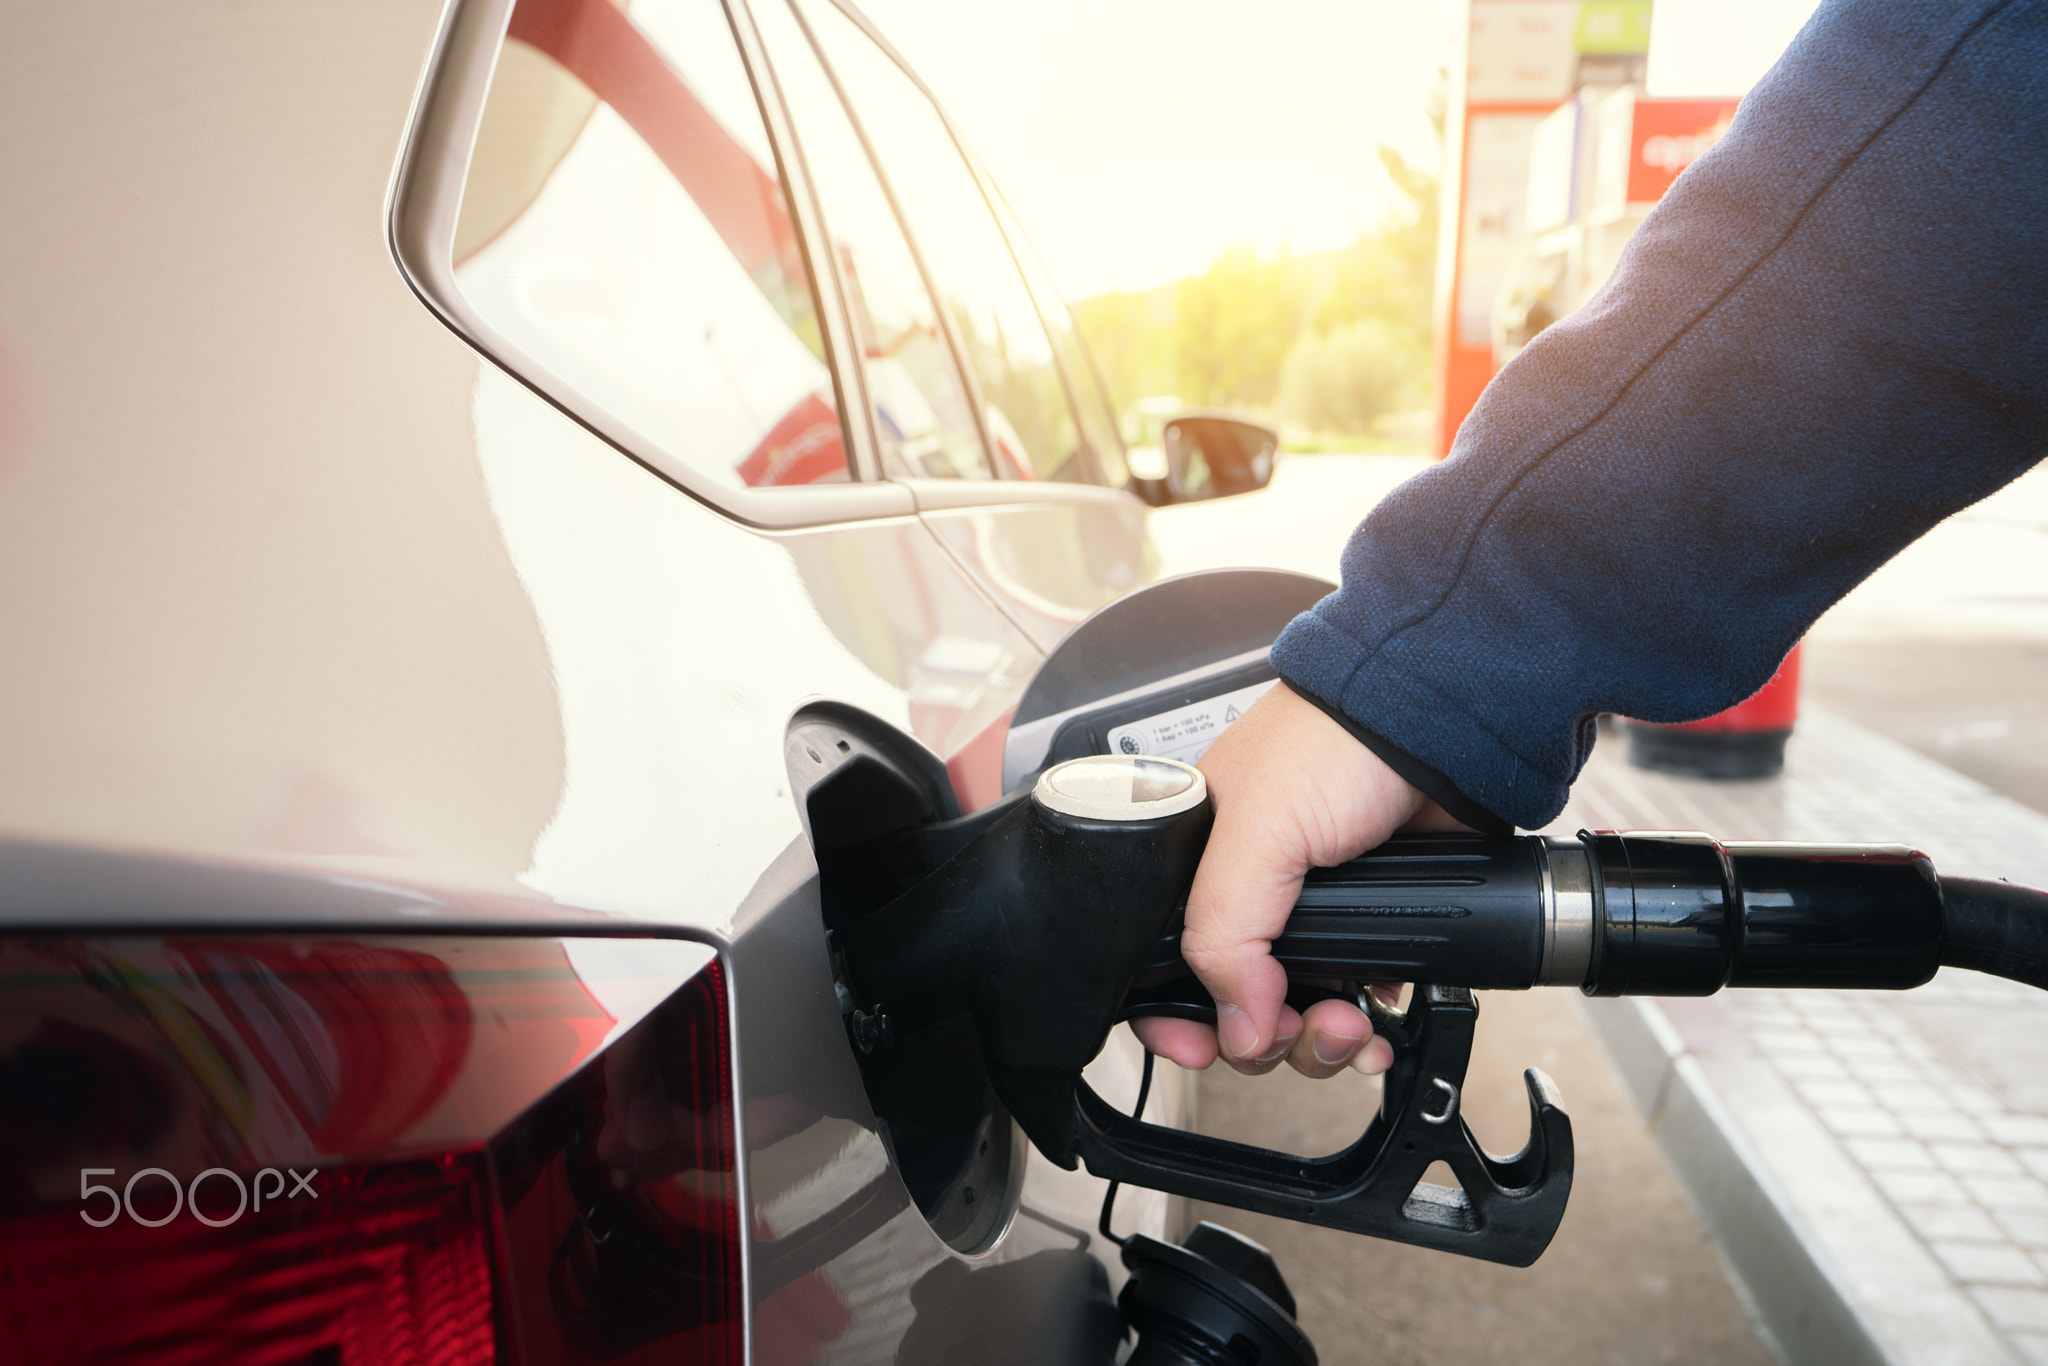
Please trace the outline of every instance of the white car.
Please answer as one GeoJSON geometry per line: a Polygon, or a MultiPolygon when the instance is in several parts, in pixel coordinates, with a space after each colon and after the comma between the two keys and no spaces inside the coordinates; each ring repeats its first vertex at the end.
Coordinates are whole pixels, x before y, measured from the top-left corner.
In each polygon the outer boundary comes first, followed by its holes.
{"type": "MultiPolygon", "coordinates": [[[[1003,793],[1005,740],[1028,680],[1075,624],[1155,572],[1113,419],[1071,320],[990,186],[919,84],[857,13],[823,0],[313,0],[291,4],[90,0],[14,7],[0,21],[0,642],[0,1357],[25,1361],[272,1363],[1108,1361],[1123,1336],[1094,1219],[1103,1183],[1035,1161],[986,1086],[877,1100],[849,1043],[825,949],[825,918],[874,894],[836,855],[866,837],[983,808],[1003,793]]],[[[1138,1053],[1125,1037],[1097,1064],[1103,1093],[1129,1099],[1138,1053]]],[[[1159,1232],[1166,1199],[1135,1192],[1118,1220],[1159,1232]]],[[[1183,1097],[1162,1087],[1153,1116],[1177,1122],[1183,1097]]]]}

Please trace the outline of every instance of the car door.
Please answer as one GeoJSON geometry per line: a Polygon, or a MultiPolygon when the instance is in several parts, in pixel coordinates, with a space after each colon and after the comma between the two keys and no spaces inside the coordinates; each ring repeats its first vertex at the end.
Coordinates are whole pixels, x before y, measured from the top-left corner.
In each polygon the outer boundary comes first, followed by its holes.
{"type": "Polygon", "coordinates": [[[514,5],[457,204],[409,246],[428,272],[429,296],[523,379],[657,472],[736,518],[770,530],[801,572],[821,619],[907,701],[910,734],[945,760],[957,796],[969,810],[999,795],[1001,731],[1039,651],[913,514],[913,498],[882,480],[865,394],[929,470],[971,475],[987,468],[968,402],[887,203],[856,203],[860,154],[824,144],[812,159],[844,214],[836,229],[812,224],[795,139],[775,140],[782,112],[764,63],[749,69],[733,49],[736,14],[709,0],[663,0],[622,14],[567,0],[524,0],[514,5]],[[881,326],[897,344],[884,363],[862,363],[853,340],[881,326]],[[838,268],[811,244],[830,239],[843,258],[838,268]]]}
{"type": "MultiPolygon", "coordinates": [[[[788,39],[788,11],[760,7],[779,60],[767,63],[746,8],[710,0],[641,0],[625,12],[600,0],[517,0],[509,12],[459,7],[447,50],[472,53],[480,78],[442,65],[428,94],[422,148],[461,91],[472,90],[474,133],[448,137],[451,165],[410,169],[394,217],[395,236],[421,293],[486,356],[473,403],[485,480],[549,647],[566,729],[568,792],[525,877],[531,885],[602,908],[704,902],[709,930],[731,941],[749,1228],[752,1361],[977,1359],[899,1352],[921,1321],[914,1285],[959,1264],[954,1253],[1057,1254],[1064,1275],[1103,1280],[1085,1228],[1100,1184],[1025,1161],[1004,1112],[976,1112],[987,1160],[926,1191],[914,1135],[870,1107],[832,988],[820,868],[836,845],[985,804],[998,795],[1005,724],[1040,657],[1036,645],[915,514],[909,487],[879,478],[884,450],[935,480],[986,481],[988,455],[938,310],[863,151],[828,116],[836,96],[788,39]],[[798,137],[784,108],[811,114],[798,137]]],[[[1079,1299],[1041,1306],[1047,1332],[1089,1308],[1079,1299]]],[[[1129,1040],[1109,1065],[1136,1076],[1129,1040]]]]}
{"type": "Polygon", "coordinates": [[[938,326],[959,362],[971,416],[989,458],[984,468],[936,478],[930,469],[884,453],[884,475],[912,489],[925,522],[1043,649],[1052,647],[1092,611],[1154,575],[1142,504],[1122,490],[1122,454],[1064,310],[1048,293],[1035,296],[1019,269],[1019,254],[998,224],[981,180],[933,100],[859,13],[824,0],[796,0],[795,13],[851,113],[851,123],[901,218],[931,296],[940,301],[938,326]]]}

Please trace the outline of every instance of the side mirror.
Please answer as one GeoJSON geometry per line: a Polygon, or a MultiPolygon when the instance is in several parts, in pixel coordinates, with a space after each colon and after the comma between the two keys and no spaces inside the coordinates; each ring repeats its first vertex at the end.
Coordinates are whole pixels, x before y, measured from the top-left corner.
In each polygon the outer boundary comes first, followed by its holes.
{"type": "Polygon", "coordinates": [[[1163,507],[1173,502],[1169,478],[1170,466],[1163,446],[1158,444],[1129,445],[1125,450],[1131,491],[1151,507],[1163,507]]]}
{"type": "Polygon", "coordinates": [[[1278,431],[1264,425],[1235,417],[1189,415],[1176,418],[1163,425],[1162,444],[1166,460],[1166,502],[1185,503],[1235,495],[1264,488],[1270,482],[1279,445],[1278,431]]]}

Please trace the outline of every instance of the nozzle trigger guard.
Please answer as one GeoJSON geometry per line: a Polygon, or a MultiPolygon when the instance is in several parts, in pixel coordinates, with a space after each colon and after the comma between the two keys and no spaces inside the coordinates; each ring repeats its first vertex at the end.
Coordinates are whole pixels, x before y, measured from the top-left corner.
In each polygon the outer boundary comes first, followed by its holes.
{"type": "Polygon", "coordinates": [[[1124,1183],[1305,1222],[1515,1266],[1531,1265],[1551,1241],[1564,1213],[1573,1179],[1574,1150],[1570,1122],[1554,1082],[1536,1068],[1524,1072],[1531,1113],[1530,1139],[1519,1153],[1501,1159],[1484,1152],[1458,1110],[1478,1014],[1477,1002],[1465,988],[1419,985],[1404,1015],[1374,1010],[1375,1027],[1395,1045],[1395,1060],[1386,1077],[1382,1106],[1356,1144],[1327,1157],[1303,1158],[1141,1122],[1115,1109],[1082,1081],[1074,1092],[1078,1155],[1092,1174],[1124,1183]],[[1439,1159],[1451,1167],[1460,1188],[1423,1183],[1423,1173],[1439,1159]]]}

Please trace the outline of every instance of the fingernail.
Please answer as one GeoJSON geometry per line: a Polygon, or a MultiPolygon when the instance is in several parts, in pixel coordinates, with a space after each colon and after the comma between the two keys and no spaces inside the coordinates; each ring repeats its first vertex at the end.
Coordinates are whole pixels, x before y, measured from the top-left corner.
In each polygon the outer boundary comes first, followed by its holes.
{"type": "Polygon", "coordinates": [[[1375,1052],[1369,1047],[1362,1048],[1352,1059],[1350,1064],[1353,1069],[1366,1076],[1376,1076],[1388,1070],[1389,1063],[1374,1064],[1375,1052]]]}
{"type": "Polygon", "coordinates": [[[1325,1031],[1316,1036],[1313,1046],[1314,1057],[1323,1065],[1333,1066],[1347,1061],[1362,1042],[1361,1037],[1347,1037],[1333,1032],[1325,1031]]]}
{"type": "Polygon", "coordinates": [[[1256,1060],[1258,1064],[1264,1065],[1276,1062],[1285,1056],[1290,1050],[1298,1035],[1287,1038],[1277,1040],[1272,1048],[1256,1060]]]}
{"type": "Polygon", "coordinates": [[[1219,1042],[1225,1053],[1235,1059],[1242,1060],[1248,1057],[1258,1045],[1258,1031],[1246,1012],[1233,1004],[1225,1003],[1218,1006],[1217,1027],[1219,1042]]]}

